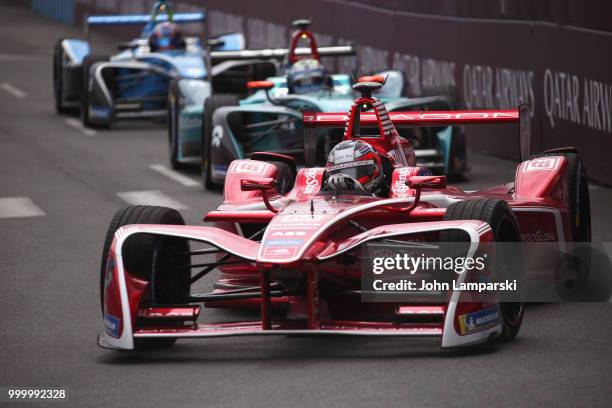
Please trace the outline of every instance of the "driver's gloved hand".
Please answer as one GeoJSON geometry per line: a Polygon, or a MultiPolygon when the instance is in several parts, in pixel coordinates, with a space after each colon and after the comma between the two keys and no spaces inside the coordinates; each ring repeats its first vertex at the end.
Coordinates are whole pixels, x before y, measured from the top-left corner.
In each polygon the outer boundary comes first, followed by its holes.
{"type": "Polygon", "coordinates": [[[334,191],[360,191],[367,192],[363,185],[357,180],[347,175],[341,173],[337,173],[329,176],[327,180],[327,186],[329,190],[334,191]]]}

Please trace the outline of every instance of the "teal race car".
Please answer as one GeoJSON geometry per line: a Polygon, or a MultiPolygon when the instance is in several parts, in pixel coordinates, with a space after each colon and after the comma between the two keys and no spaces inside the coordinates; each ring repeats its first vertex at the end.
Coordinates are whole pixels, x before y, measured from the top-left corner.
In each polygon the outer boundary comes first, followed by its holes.
{"type": "MultiPolygon", "coordinates": [[[[324,164],[330,149],[342,139],[344,129],[326,129],[318,134],[315,141],[317,156],[310,158],[305,157],[305,139],[303,129],[303,113],[348,111],[356,96],[352,88],[354,81],[352,76],[347,74],[324,74],[319,84],[316,77],[309,78],[313,86],[308,85],[298,90],[291,76],[298,64],[303,66],[300,72],[313,73],[323,65],[316,62],[326,55],[345,55],[349,53],[323,54],[308,29],[307,22],[300,21],[296,26],[285,60],[285,75],[268,78],[264,81],[249,81],[242,95],[209,92],[203,84],[196,81],[183,82],[176,91],[176,102],[169,102],[170,118],[169,134],[171,163],[175,166],[190,164],[201,165],[203,183],[208,189],[223,184],[230,164],[234,160],[250,157],[254,153],[264,151],[293,157],[301,164],[311,161],[310,165],[324,164]],[[299,40],[307,40],[307,47],[298,48],[299,40]]],[[[426,128],[406,127],[398,129],[402,137],[410,140],[415,148],[418,164],[427,167],[434,173],[461,177],[467,168],[465,138],[461,127],[436,127],[426,128]]],[[[390,111],[453,110],[455,106],[450,98],[443,96],[408,98],[404,96],[406,80],[402,71],[389,70],[359,78],[359,82],[369,81],[385,83],[374,95],[382,100],[390,111]]]]}

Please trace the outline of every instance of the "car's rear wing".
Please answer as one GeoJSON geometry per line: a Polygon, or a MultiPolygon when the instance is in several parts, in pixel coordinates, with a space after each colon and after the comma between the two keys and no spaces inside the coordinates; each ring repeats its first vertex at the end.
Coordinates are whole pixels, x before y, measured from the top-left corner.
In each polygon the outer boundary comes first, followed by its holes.
{"type": "MultiPolygon", "coordinates": [[[[512,110],[484,110],[462,111],[403,111],[389,112],[389,116],[394,125],[423,127],[428,126],[445,126],[458,125],[481,124],[519,123],[519,109],[512,110]]],[[[337,127],[344,126],[348,118],[348,113],[323,113],[305,112],[303,116],[304,120],[304,125],[308,127],[337,127]]],[[[373,125],[377,124],[377,120],[376,115],[372,112],[365,112],[360,114],[360,123],[363,125],[373,125]]]]}
{"type": "MultiPolygon", "coordinates": [[[[263,59],[274,59],[281,60],[287,57],[289,50],[288,48],[278,48],[274,49],[243,50],[237,51],[212,51],[210,54],[212,60],[216,63],[225,60],[263,59]]],[[[356,50],[354,46],[350,44],[349,45],[331,46],[327,46],[317,47],[318,52],[321,57],[333,57],[352,56],[356,54],[356,50]]],[[[300,47],[295,49],[295,54],[298,56],[311,55],[311,49],[306,47],[300,47]]]]}
{"type": "MultiPolygon", "coordinates": [[[[403,126],[425,127],[432,126],[458,126],[478,124],[519,124],[520,152],[522,161],[528,159],[530,151],[530,110],[528,105],[524,104],[515,109],[508,110],[423,111],[397,111],[388,113],[390,119],[394,125],[403,126]]],[[[308,129],[324,127],[344,127],[348,119],[348,113],[326,113],[304,112],[303,120],[305,128],[305,144],[309,144],[308,139],[314,137],[308,129]]],[[[374,112],[364,112],[359,115],[361,125],[378,125],[378,120],[374,112]]]]}
{"type": "MultiPolygon", "coordinates": [[[[100,15],[88,16],[86,20],[87,27],[98,26],[121,25],[133,25],[146,24],[152,21],[152,16],[148,14],[141,15],[100,15]]],[[[194,12],[192,13],[176,13],[172,15],[166,14],[160,14],[155,17],[155,22],[160,22],[171,21],[175,23],[191,23],[204,22],[206,19],[206,13],[202,12],[194,12]]]]}

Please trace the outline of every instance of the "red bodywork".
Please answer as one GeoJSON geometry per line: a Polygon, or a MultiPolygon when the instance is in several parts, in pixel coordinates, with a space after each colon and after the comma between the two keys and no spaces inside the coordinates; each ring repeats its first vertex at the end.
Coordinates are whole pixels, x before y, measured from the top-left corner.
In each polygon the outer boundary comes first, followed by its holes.
{"type": "Polygon", "coordinates": [[[408,183],[409,179],[423,174],[423,170],[413,165],[413,151],[408,142],[397,135],[393,123],[412,124],[416,126],[512,123],[519,123],[519,110],[481,111],[401,112],[388,113],[376,98],[359,98],[348,113],[308,113],[304,115],[305,127],[345,126],[345,138],[361,138],[355,133],[357,116],[361,125],[377,125],[380,134],[378,138],[369,136],[363,138],[391,161],[393,169],[389,197],[339,196],[320,195],[324,180],[325,168],[298,169],[292,189],[282,194],[272,189],[270,179],[278,180],[280,170],[259,153],[258,160],[235,160],[228,170],[222,205],[205,215],[204,220],[216,226],[162,226],[140,225],[124,227],[118,230],[110,255],[105,306],[118,320],[117,336],[109,335],[107,330],[101,341],[104,346],[116,348],[133,348],[133,338],[226,336],[233,335],[303,333],[318,334],[401,335],[442,336],[443,347],[452,347],[484,341],[501,330],[498,325],[478,333],[464,334],[460,328],[460,317],[467,313],[496,307],[497,301],[460,303],[462,293],[453,293],[452,301],[436,304],[364,303],[348,292],[359,288],[361,272],[359,262],[350,264],[350,253],[364,243],[384,237],[399,237],[426,242],[435,241],[441,230],[462,229],[478,244],[494,241],[491,229],[482,221],[443,221],[447,206],[456,201],[477,198],[499,198],[507,201],[517,216],[522,236],[545,236],[563,246],[566,241],[572,240],[564,156],[554,156],[524,161],[517,168],[514,183],[468,193],[451,186],[433,189],[441,181],[421,180],[420,184],[408,183]],[[181,237],[212,245],[231,258],[240,262],[219,266],[221,273],[215,293],[221,294],[247,288],[260,292],[258,296],[245,299],[203,301],[205,307],[255,307],[261,310],[261,320],[235,323],[201,324],[196,322],[200,309],[192,305],[165,307],[148,307],[141,304],[141,298],[148,283],[134,278],[123,266],[118,250],[128,235],[146,233],[181,237]],[[139,325],[140,319],[154,316],[159,325],[139,325]],[[264,228],[263,236],[250,240],[248,232],[264,228]],[[364,104],[373,105],[374,112],[360,113],[357,109],[364,104]],[[182,318],[185,324],[170,326],[163,322],[182,318]],[[287,288],[286,292],[275,294],[276,283],[287,288]],[[423,187],[419,200],[414,200],[417,194],[416,185],[423,187]],[[267,205],[263,202],[263,193],[270,199],[267,205]],[[265,180],[258,190],[256,180],[265,180]],[[334,291],[342,295],[327,296],[334,291]],[[245,192],[240,186],[251,186],[245,192]]]}
{"type": "Polygon", "coordinates": [[[314,36],[311,32],[304,28],[296,29],[292,34],[288,56],[288,60],[289,64],[293,64],[299,60],[300,56],[297,55],[296,50],[298,47],[300,40],[304,40],[308,42],[310,49],[310,54],[307,58],[315,59],[320,61],[320,57],[316,42],[314,36]]]}

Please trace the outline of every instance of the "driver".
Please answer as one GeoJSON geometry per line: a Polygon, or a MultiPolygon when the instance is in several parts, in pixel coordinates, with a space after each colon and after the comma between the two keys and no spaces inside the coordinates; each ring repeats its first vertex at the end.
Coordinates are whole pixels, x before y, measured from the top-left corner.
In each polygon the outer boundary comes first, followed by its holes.
{"type": "Polygon", "coordinates": [[[326,85],[327,75],[324,66],[316,59],[308,58],[297,61],[292,65],[287,74],[287,81],[289,93],[294,94],[300,94],[315,93],[321,91],[326,85]]]}
{"type": "Polygon", "coordinates": [[[181,31],[175,23],[169,22],[164,22],[157,25],[149,37],[149,45],[151,52],[165,51],[185,48],[185,43],[181,31]]]}
{"type": "Polygon", "coordinates": [[[358,140],[345,140],[334,147],[330,153],[326,167],[326,178],[324,190],[336,193],[345,192],[353,192],[376,196],[384,195],[386,189],[384,179],[383,165],[381,155],[368,143],[358,140]]]}

